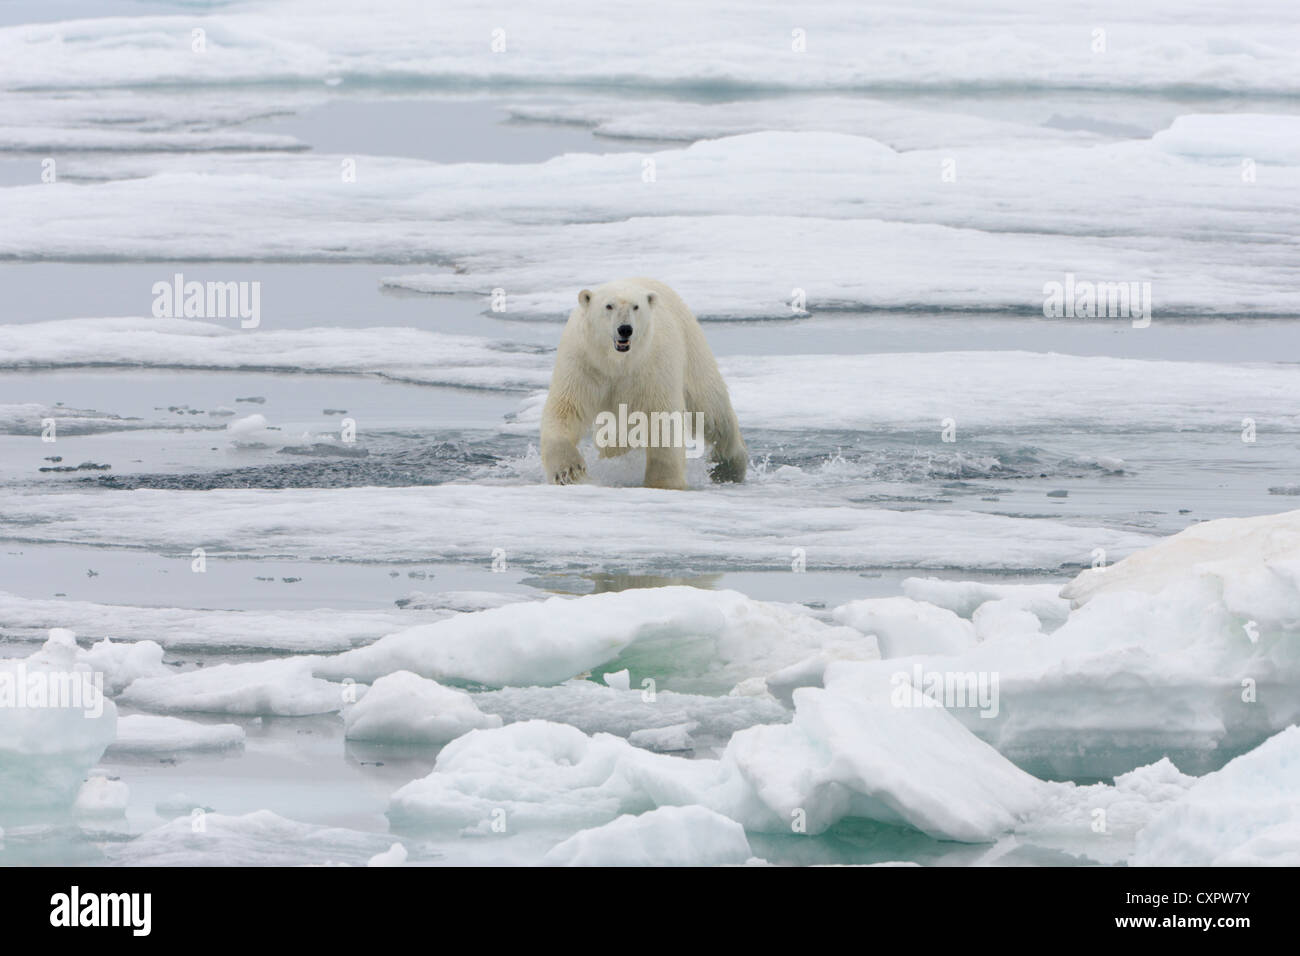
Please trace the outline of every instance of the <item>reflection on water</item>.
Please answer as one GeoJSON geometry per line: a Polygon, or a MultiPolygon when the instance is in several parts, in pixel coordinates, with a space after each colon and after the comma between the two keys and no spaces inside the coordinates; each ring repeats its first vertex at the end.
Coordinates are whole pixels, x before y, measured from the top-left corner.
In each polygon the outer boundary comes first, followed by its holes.
{"type": "Polygon", "coordinates": [[[595,572],[584,574],[552,574],[536,575],[522,579],[520,583],[552,594],[585,595],[674,586],[689,586],[704,589],[716,589],[724,576],[721,572],[684,575],[634,574],[595,572]]]}

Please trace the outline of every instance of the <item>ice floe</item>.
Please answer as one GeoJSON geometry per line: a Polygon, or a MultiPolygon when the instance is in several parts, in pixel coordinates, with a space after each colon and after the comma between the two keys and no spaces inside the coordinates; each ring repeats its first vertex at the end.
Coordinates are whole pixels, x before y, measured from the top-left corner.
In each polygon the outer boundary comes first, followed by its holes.
{"type": "Polygon", "coordinates": [[[73,633],[56,628],[39,651],[25,658],[0,660],[0,808],[45,808],[72,805],[85,772],[97,762],[114,737],[118,713],[113,701],[106,699],[103,684],[80,657],[73,633]]]}
{"type": "Polygon", "coordinates": [[[712,487],[701,493],[590,486],[447,484],[431,487],[254,490],[226,489],[206,491],[202,510],[188,491],[140,489],[112,494],[8,495],[0,505],[0,539],[135,548],[187,555],[196,547],[206,548],[209,562],[229,557],[291,556],[305,560],[464,562],[491,563],[493,549],[503,549],[511,566],[663,573],[680,578],[685,572],[723,568],[790,569],[793,549],[803,547],[808,569],[967,567],[988,570],[1050,570],[1087,564],[1098,547],[1116,559],[1154,541],[1151,535],[1134,531],[1074,524],[1051,518],[1022,518],[963,511],[901,511],[855,506],[831,495],[791,497],[781,486],[712,487]],[[618,528],[617,535],[592,534],[591,528],[618,528]]]}
{"type": "Polygon", "coordinates": [[[501,717],[483,713],[472,696],[407,671],[396,671],[378,678],[361,699],[344,710],[345,735],[350,739],[372,740],[388,742],[441,745],[473,729],[502,726],[501,717]]]}
{"type": "Polygon", "coordinates": [[[100,774],[92,774],[82,785],[77,792],[73,806],[73,813],[81,817],[102,818],[109,818],[123,816],[129,802],[130,793],[128,785],[123,781],[100,774]]]}
{"type": "MultiPolygon", "coordinates": [[[[217,610],[108,604],[64,599],[29,598],[0,591],[0,635],[21,640],[33,640],[52,627],[67,627],[86,637],[112,638],[112,655],[136,655],[152,653],[141,649],[143,644],[170,650],[323,652],[347,650],[416,623],[428,623],[448,616],[448,610],[361,610],[338,608],[267,610],[217,610]]],[[[102,670],[112,666],[100,658],[110,653],[106,644],[102,650],[92,650],[88,662],[102,670]]]]}
{"type": "Polygon", "coordinates": [[[208,724],[167,716],[140,714],[119,716],[116,737],[108,749],[109,756],[169,754],[194,751],[222,751],[242,746],[245,739],[245,730],[237,724],[208,724]]]}
{"type": "MultiPolygon", "coordinates": [[[[1222,429],[1226,437],[1239,436],[1243,416],[1270,430],[1300,431],[1300,418],[1290,401],[1300,383],[1300,372],[1288,365],[1139,360],[1020,351],[974,351],[839,355],[723,356],[720,363],[743,427],[786,429],[926,429],[938,433],[945,418],[954,419],[958,441],[971,437],[974,427],[1036,431],[1048,426],[1146,431],[1222,429]],[[955,363],[964,368],[961,377],[950,374],[955,363]]],[[[106,365],[256,370],[279,369],[364,375],[410,382],[490,389],[533,390],[547,386],[554,358],[547,350],[480,338],[414,330],[324,329],[242,331],[181,319],[67,319],[0,327],[0,368],[102,366],[106,365]]],[[[515,416],[510,431],[535,431],[540,419],[542,395],[530,395],[515,416]]],[[[35,428],[45,407],[15,407],[14,427],[35,428]]],[[[95,417],[83,423],[94,430],[111,430],[116,419],[95,417]]],[[[156,425],[121,419],[121,428],[156,425]]],[[[52,410],[56,418],[72,410],[52,410]]]]}
{"type": "Polygon", "coordinates": [[[602,666],[609,670],[630,666],[641,689],[653,692],[661,686],[676,690],[722,692],[739,683],[808,656],[831,650],[863,660],[877,657],[875,641],[851,629],[828,626],[801,609],[754,601],[736,592],[676,586],[522,603],[463,615],[390,635],[371,645],[318,661],[314,673],[337,681],[349,678],[364,683],[405,668],[430,678],[499,687],[555,684],[575,675],[602,666]]]}
{"type": "Polygon", "coordinates": [[[301,716],[334,712],[342,709],[345,702],[345,687],[312,676],[312,658],[302,657],[257,662],[213,665],[162,677],[143,677],[132,682],[119,697],[120,701],[145,710],[165,713],[196,712],[254,715],[301,716]]]}
{"type": "Polygon", "coordinates": [[[521,2],[503,3],[488,23],[472,0],[443,3],[436,12],[415,0],[402,0],[364,11],[341,0],[292,1],[174,16],[119,17],[10,27],[0,32],[0,87],[65,89],[186,84],[198,87],[297,86],[321,89],[321,83],[398,81],[454,89],[471,82],[664,89],[781,90],[1020,88],[1282,93],[1300,91],[1300,74],[1291,55],[1296,30],[1289,5],[1278,0],[1256,5],[1228,22],[1212,0],[1183,3],[1073,3],[1048,10],[1025,0],[978,12],[949,0],[912,4],[898,0],[868,9],[844,0],[808,4],[793,21],[787,9],[725,2],[702,9],[686,0],[672,0],[651,10],[628,7],[619,32],[592,30],[608,8],[592,0],[565,0],[542,11],[521,2]],[[1097,53],[1093,30],[1100,22],[1118,39],[1097,53]],[[191,33],[196,24],[204,29],[203,54],[195,55],[191,33]]]}
{"type": "Polygon", "coordinates": [[[667,806],[636,816],[626,815],[599,827],[583,830],[559,844],[546,854],[544,863],[556,866],[712,866],[744,863],[753,856],[742,825],[720,814],[699,806],[679,807],[667,806]]]}
{"type": "Polygon", "coordinates": [[[1216,771],[1198,779],[1137,834],[1132,865],[1185,866],[1300,866],[1300,729],[1293,725],[1216,771]]]}
{"type": "Polygon", "coordinates": [[[24,325],[0,325],[0,365],[8,368],[101,366],[224,369],[310,373],[362,374],[408,382],[486,388],[522,389],[544,386],[549,379],[549,363],[539,349],[511,343],[495,343],[487,339],[404,328],[362,329],[258,330],[256,334],[208,322],[162,318],[64,319],[24,325]]]}
{"type": "MultiPolygon", "coordinates": [[[[1206,772],[1300,719],[1300,620],[1296,615],[1300,562],[1299,511],[1285,514],[1204,522],[1115,564],[1081,573],[1062,593],[1080,604],[1050,635],[1033,623],[1051,619],[1031,613],[1043,597],[1030,593],[1018,603],[1009,593],[920,583],[910,589],[963,605],[973,619],[980,642],[957,653],[933,653],[866,663],[830,663],[821,676],[827,687],[868,686],[883,673],[909,686],[968,674],[996,685],[997,706],[991,709],[961,702],[951,709],[968,727],[1018,763],[1041,775],[1110,777],[1168,755],[1185,772],[1206,772]],[[972,611],[970,594],[990,598],[972,611]]],[[[929,638],[912,637],[937,643],[941,634],[932,625],[929,638]]],[[[852,605],[840,615],[851,621],[852,605]]]]}
{"type": "Polygon", "coordinates": [[[976,643],[975,626],[950,610],[902,596],[859,600],[835,609],[834,620],[876,636],[882,658],[931,653],[960,653],[976,643]]]}
{"type": "Polygon", "coordinates": [[[559,318],[572,307],[578,289],[628,272],[627,249],[636,248],[636,271],[665,279],[705,317],[792,318],[800,309],[946,309],[1044,314],[1047,282],[1082,282],[1147,286],[1145,315],[1289,315],[1297,271],[1285,238],[1300,226],[1300,153],[1288,153],[1274,126],[1290,117],[1201,115],[1163,144],[1148,140],[1011,149],[1003,145],[896,152],[873,138],[833,132],[757,132],[644,153],[568,154],[534,166],[525,177],[514,164],[440,164],[362,156],[360,182],[340,183],[340,156],[260,155],[179,157],[120,181],[93,185],[39,184],[4,189],[0,210],[7,224],[0,255],[23,259],[72,258],[327,260],[437,263],[436,267],[388,277],[386,284],[415,291],[480,295],[486,312],[501,288],[507,316],[559,318]],[[1237,137],[1271,146],[1249,184],[1219,157],[1194,151],[1187,140],[1232,142],[1237,137]],[[1099,224],[1099,209],[1148,209],[1140,220],[1116,215],[1099,224]],[[94,228],[107,217],[119,222],[112,233],[94,228]],[[654,165],[653,182],[641,181],[646,162],[654,165]],[[1256,253],[1245,261],[1238,250],[1245,241],[1256,253]],[[185,231],[162,226],[180,218],[185,231]],[[958,172],[945,182],[945,163],[958,172]]]}
{"type": "Polygon", "coordinates": [[[540,720],[568,724],[589,734],[606,733],[627,738],[634,745],[657,751],[688,751],[700,746],[722,746],[736,731],[761,723],[784,722],[790,718],[787,709],[764,696],[738,695],[684,694],[656,687],[617,689],[586,680],[573,680],[549,687],[509,687],[474,694],[473,700],[480,709],[511,723],[527,720],[540,720]]]}
{"type": "Polygon", "coordinates": [[[805,687],[796,692],[793,723],[752,727],[734,734],[719,760],[685,758],[647,752],[608,734],[589,736],[567,725],[532,720],[465,735],[444,748],[432,773],[397,790],[390,801],[389,818],[399,828],[492,832],[495,825],[509,830],[599,825],[625,813],[638,813],[659,806],[700,804],[741,822],[747,830],[817,834],[849,815],[908,825],[938,838],[981,842],[1009,829],[1042,802],[1047,785],[1027,775],[968,732],[945,709],[917,704],[913,710],[893,706],[887,694],[872,701],[805,687]]]}

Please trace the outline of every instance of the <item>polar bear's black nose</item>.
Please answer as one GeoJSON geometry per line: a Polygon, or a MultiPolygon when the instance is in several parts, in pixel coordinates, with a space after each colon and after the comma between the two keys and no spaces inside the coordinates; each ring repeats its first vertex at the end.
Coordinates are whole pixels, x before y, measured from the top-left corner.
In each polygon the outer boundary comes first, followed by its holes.
{"type": "Polygon", "coordinates": [[[619,326],[617,330],[619,337],[623,339],[629,339],[633,332],[633,329],[631,325],[624,324],[619,326]]]}

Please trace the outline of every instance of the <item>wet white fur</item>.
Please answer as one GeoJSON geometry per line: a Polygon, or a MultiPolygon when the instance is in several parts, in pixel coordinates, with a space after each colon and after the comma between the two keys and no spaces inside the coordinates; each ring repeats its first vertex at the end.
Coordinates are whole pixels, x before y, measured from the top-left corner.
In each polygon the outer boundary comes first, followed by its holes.
{"type": "MultiPolygon", "coordinates": [[[[704,439],[712,447],[714,480],[744,481],[748,457],[728,392],[699,322],[679,296],[665,284],[648,278],[626,278],[583,291],[564,328],[541,424],[541,456],[547,481],[562,484],[584,480],[587,468],[577,445],[601,411],[618,415],[620,403],[630,412],[704,413],[704,439]],[[623,324],[633,328],[628,352],[615,351],[616,330],[623,324]]],[[[686,487],[685,447],[661,448],[646,448],[645,486],[680,490],[686,487]]],[[[627,447],[602,447],[601,457],[624,454],[627,447]]]]}

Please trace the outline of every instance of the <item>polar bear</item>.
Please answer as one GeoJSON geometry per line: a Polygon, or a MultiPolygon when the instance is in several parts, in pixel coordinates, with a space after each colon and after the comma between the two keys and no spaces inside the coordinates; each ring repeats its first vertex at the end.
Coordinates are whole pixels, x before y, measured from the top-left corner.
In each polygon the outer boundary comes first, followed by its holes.
{"type": "Polygon", "coordinates": [[[585,479],[586,465],[576,445],[594,423],[601,457],[621,456],[635,446],[646,449],[645,487],[685,489],[687,446],[702,451],[704,441],[712,446],[713,481],[744,481],[749,457],[728,392],[698,320],[671,287],[650,278],[626,278],[581,291],[561,337],[551,385],[542,416],[540,440],[542,462],[547,480],[561,485],[585,479]]]}

